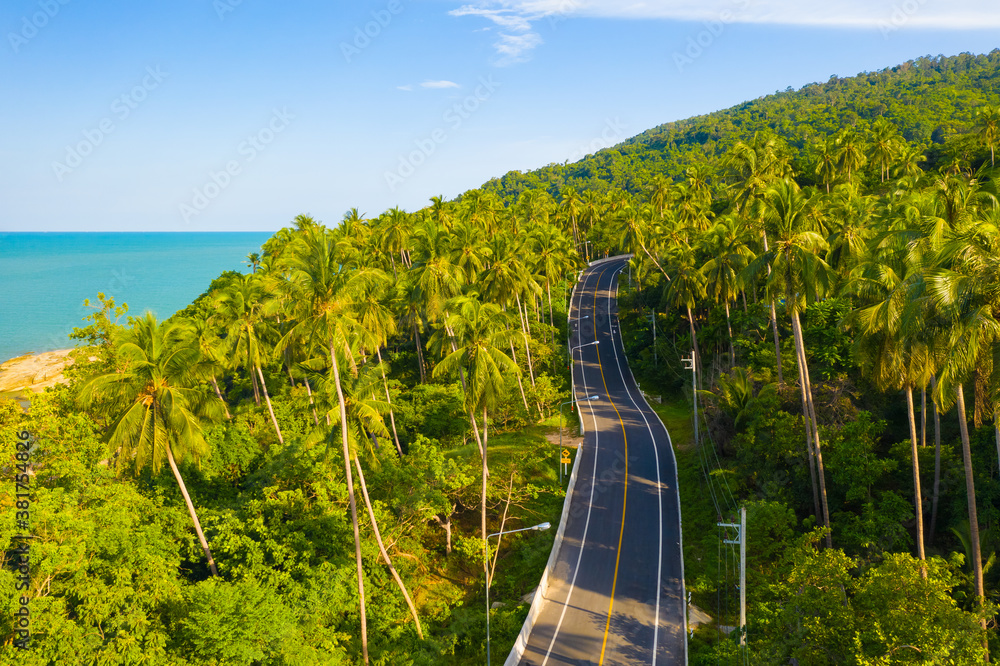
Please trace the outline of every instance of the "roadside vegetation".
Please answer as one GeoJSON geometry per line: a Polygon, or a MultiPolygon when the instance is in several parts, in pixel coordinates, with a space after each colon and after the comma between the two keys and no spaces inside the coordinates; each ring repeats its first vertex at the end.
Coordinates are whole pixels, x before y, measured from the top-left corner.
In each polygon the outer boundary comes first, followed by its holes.
{"type": "MultiPolygon", "coordinates": [[[[372,217],[352,209],[332,228],[302,214],[247,259],[248,273],[224,273],[191,305],[163,322],[99,296],[93,316],[74,335],[83,344],[67,385],[34,397],[27,415],[14,401],[0,400],[0,442],[12,456],[18,430],[32,432],[31,591],[33,650],[17,653],[18,663],[187,664],[479,664],[485,653],[485,582],[491,580],[493,656],[499,660],[515,640],[555,531],[484,540],[485,534],[557,520],[563,499],[552,446],[543,436],[569,392],[565,348],[566,299],[584,260],[632,252],[620,302],[628,358],[645,392],[664,396],[659,408],[678,448],[688,590],[713,619],[692,638],[692,664],[729,663],[740,658],[736,614],[732,547],[721,547],[716,522],[733,522],[739,505],[748,507],[749,663],[849,664],[982,663],[996,643],[1000,537],[1000,229],[995,153],[1000,137],[1000,51],[985,57],[924,58],[888,70],[788,91],[704,117],[663,126],[580,162],[506,176],[413,213],[393,209],[372,217]],[[688,412],[695,395],[701,408],[697,442],[688,412]],[[680,359],[694,353],[698,393],[680,359]]],[[[4,658],[14,655],[11,613],[0,616],[4,658]]],[[[0,591],[16,600],[9,550],[0,591]]],[[[0,505],[14,511],[11,483],[0,489],[0,505]]],[[[0,527],[5,544],[18,532],[9,520],[0,527]]]]}

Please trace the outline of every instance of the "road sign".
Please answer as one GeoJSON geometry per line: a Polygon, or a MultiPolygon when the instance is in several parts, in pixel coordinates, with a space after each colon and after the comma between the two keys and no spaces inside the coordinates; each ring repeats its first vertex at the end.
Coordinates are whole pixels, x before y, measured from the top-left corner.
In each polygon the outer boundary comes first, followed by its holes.
{"type": "Polygon", "coordinates": [[[564,448],[562,451],[561,463],[567,464],[571,463],[570,450],[564,448]]]}

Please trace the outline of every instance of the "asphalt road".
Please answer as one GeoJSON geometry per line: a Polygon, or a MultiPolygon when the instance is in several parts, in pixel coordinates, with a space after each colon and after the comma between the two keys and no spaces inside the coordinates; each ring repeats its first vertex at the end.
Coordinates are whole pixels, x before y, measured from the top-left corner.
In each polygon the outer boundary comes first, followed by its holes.
{"type": "Polygon", "coordinates": [[[640,393],[628,367],[620,339],[617,315],[617,280],[627,260],[619,259],[589,267],[577,288],[570,314],[572,347],[598,342],[573,351],[576,398],[598,395],[598,400],[579,403],[586,430],[562,544],[542,605],[520,662],[524,666],[674,664],[687,664],[679,498],[676,486],[676,464],[669,435],[640,393]]]}

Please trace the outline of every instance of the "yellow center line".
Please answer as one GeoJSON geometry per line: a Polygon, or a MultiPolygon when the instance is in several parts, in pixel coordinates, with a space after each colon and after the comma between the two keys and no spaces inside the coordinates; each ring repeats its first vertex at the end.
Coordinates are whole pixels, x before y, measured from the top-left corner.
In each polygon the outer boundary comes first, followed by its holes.
{"type": "MultiPolygon", "coordinates": [[[[627,437],[622,418],[608,390],[600,358],[599,345],[595,345],[597,352],[598,363],[606,394],[608,399],[615,411],[622,429],[625,452],[625,461],[623,507],[621,526],[618,543],[612,589],[607,619],[598,666],[603,665],[609,633],[614,601],[625,523],[625,517],[627,505],[628,463],[628,448],[627,437]]],[[[594,300],[594,331],[595,341],[597,338],[597,289],[595,289],[594,300]]],[[[598,289],[600,286],[600,280],[606,270],[598,277],[598,289]]],[[[611,320],[609,307],[608,317],[609,329],[611,320]]]]}

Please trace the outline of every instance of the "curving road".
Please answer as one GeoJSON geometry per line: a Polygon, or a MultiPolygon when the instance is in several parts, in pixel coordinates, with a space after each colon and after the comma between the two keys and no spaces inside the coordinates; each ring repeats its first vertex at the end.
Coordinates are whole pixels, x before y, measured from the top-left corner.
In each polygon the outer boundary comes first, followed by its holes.
{"type": "Polygon", "coordinates": [[[616,298],[618,277],[628,258],[616,258],[589,267],[576,289],[570,313],[571,347],[599,341],[573,351],[576,398],[598,395],[598,400],[579,403],[586,434],[576,462],[576,479],[563,520],[563,534],[547,570],[547,576],[517,645],[506,663],[539,666],[586,665],[687,664],[687,652],[679,496],[676,485],[676,464],[668,432],[641,395],[627,364],[619,333],[616,298]]]}

